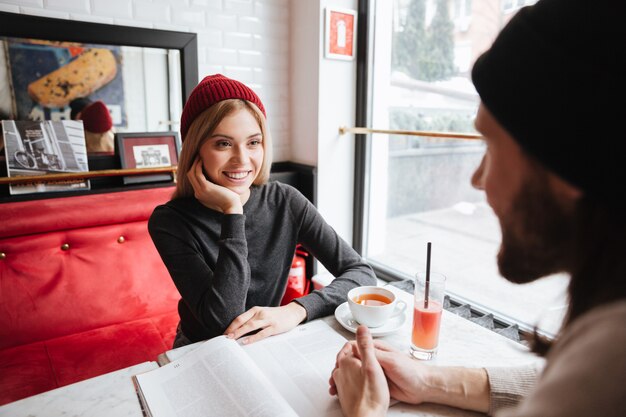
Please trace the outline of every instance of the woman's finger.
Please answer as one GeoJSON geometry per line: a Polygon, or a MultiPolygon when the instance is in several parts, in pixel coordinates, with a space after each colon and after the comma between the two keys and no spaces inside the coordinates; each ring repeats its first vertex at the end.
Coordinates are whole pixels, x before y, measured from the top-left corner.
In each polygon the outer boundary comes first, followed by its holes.
{"type": "Polygon", "coordinates": [[[258,310],[256,308],[252,308],[243,313],[234,319],[224,332],[224,334],[229,336],[247,322],[254,317],[258,310]]]}
{"type": "Polygon", "coordinates": [[[187,176],[195,192],[197,193],[201,191],[201,184],[199,181],[198,176],[198,172],[199,170],[201,175],[202,173],[201,162],[200,160],[196,160],[193,165],[191,169],[187,172],[187,176]]]}
{"type": "MultiPolygon", "coordinates": [[[[274,328],[273,326],[269,326],[267,327],[255,334],[250,336],[243,340],[244,345],[245,344],[250,344],[261,340],[274,334],[274,328]]],[[[261,327],[256,327],[259,328],[261,327]]]]}
{"type": "Polygon", "coordinates": [[[264,329],[272,326],[270,324],[267,320],[261,318],[257,315],[253,316],[253,317],[238,328],[231,332],[232,338],[237,339],[249,333],[259,329],[264,329]]]}

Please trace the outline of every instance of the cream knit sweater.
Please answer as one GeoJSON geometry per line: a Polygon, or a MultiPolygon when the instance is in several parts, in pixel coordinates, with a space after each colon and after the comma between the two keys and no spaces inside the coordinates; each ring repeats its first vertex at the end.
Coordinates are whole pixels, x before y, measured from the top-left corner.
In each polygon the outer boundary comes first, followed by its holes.
{"type": "Polygon", "coordinates": [[[626,299],[596,308],[577,319],[566,328],[549,353],[543,372],[531,366],[524,368],[486,368],[488,374],[491,391],[490,415],[501,417],[626,417],[626,299]]]}

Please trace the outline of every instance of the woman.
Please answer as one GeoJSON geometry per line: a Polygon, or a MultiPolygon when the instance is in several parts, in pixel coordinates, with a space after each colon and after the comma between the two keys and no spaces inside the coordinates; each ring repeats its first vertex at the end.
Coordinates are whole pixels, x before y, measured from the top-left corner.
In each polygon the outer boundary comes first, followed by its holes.
{"type": "Polygon", "coordinates": [[[257,95],[244,84],[218,74],[206,77],[192,92],[183,110],[181,121],[182,150],[179,160],[177,186],[172,201],[156,208],[150,219],[149,232],[182,297],[178,307],[180,318],[174,348],[223,334],[235,339],[254,331],[259,331],[243,341],[250,343],[271,335],[290,330],[302,322],[331,314],[352,287],[375,284],[374,272],[347,243],[326,223],[313,205],[293,187],[276,182],[268,183],[271,160],[271,139],[266,123],[265,109],[257,95]],[[286,287],[289,270],[297,243],[301,243],[337,278],[325,288],[278,307],[286,287]]]}

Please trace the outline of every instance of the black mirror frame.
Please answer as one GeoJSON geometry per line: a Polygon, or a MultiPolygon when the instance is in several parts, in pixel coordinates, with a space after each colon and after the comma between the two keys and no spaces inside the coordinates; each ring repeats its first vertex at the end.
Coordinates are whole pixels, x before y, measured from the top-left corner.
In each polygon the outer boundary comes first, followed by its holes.
{"type": "Polygon", "coordinates": [[[45,40],[103,44],[108,45],[131,46],[170,49],[180,50],[181,62],[181,74],[183,105],[191,92],[198,82],[198,56],[197,35],[192,33],[113,25],[52,18],[4,12],[0,12],[0,36],[40,39],[45,40]]]}

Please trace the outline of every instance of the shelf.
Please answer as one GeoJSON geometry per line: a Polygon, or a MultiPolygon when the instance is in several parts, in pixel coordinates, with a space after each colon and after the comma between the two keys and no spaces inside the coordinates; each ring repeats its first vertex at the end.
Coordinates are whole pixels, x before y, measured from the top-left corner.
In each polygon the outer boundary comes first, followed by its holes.
{"type": "Polygon", "coordinates": [[[62,181],[83,180],[95,178],[124,176],[147,175],[170,173],[175,174],[178,167],[174,166],[168,167],[152,168],[114,169],[56,174],[49,174],[33,176],[0,177],[0,185],[8,184],[13,185],[37,182],[62,181]]]}

